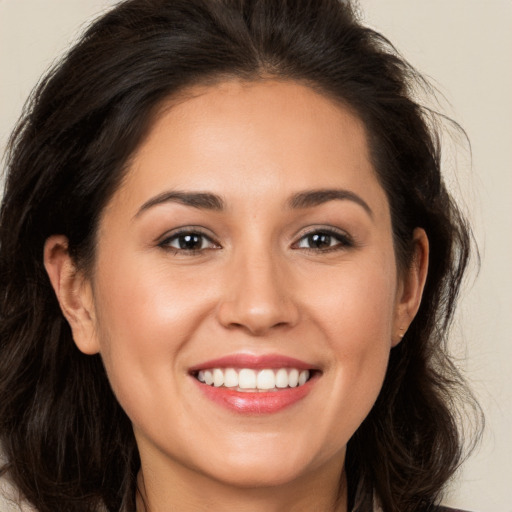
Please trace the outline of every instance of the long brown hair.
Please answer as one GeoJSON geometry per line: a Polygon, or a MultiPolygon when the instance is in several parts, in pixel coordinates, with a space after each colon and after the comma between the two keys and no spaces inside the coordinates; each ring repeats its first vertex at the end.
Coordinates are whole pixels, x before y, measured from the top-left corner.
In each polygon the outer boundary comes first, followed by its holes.
{"type": "Polygon", "coordinates": [[[339,0],[127,0],[95,22],[71,51],[40,83],[11,138],[7,164],[6,189],[0,215],[0,441],[8,461],[5,469],[27,499],[42,512],[94,511],[101,504],[110,511],[134,510],[138,453],[130,422],[111,391],[100,357],[82,355],[75,346],[44,269],[42,259],[44,239],[55,233],[64,234],[78,266],[87,269],[94,260],[94,242],[98,218],[123,176],[128,161],[150,126],[153,111],[163,100],[191,85],[234,76],[253,81],[273,77],[300,81],[351,107],[366,125],[375,170],[390,202],[396,255],[402,268],[410,263],[413,228],[425,228],[431,249],[427,282],[420,310],[401,343],[392,352],[384,385],[375,406],[348,444],[346,461],[350,508],[363,512],[370,510],[375,497],[385,512],[428,510],[441,496],[442,489],[460,463],[463,445],[455,403],[461,397],[472,403],[461,376],[447,355],[446,336],[471,248],[468,226],[444,186],[440,172],[440,149],[432,114],[413,99],[412,86],[422,80],[384,37],[360,23],[352,3],[339,0]]]}

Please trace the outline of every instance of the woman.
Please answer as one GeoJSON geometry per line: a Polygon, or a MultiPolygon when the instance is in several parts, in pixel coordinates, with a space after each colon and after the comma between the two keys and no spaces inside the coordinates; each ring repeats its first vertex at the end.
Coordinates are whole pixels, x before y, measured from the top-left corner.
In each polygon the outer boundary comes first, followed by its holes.
{"type": "Polygon", "coordinates": [[[463,390],[462,379],[445,354],[444,341],[470,249],[468,229],[442,182],[434,119],[411,98],[411,87],[421,80],[382,36],[360,25],[350,3],[333,0],[129,0],[99,19],[40,86],[11,140],[6,189],[1,215],[0,437],[5,459],[4,480],[38,511],[288,510],[297,511],[431,511],[441,501],[443,488],[461,461],[462,445],[454,403],[463,390]]]}

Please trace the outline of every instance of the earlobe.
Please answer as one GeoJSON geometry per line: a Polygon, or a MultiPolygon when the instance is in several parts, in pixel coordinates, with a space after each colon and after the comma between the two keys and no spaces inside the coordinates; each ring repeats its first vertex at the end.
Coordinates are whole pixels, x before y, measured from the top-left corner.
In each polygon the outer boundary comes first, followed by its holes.
{"type": "Polygon", "coordinates": [[[420,306],[427,276],[429,257],[429,245],[428,238],[425,232],[422,228],[416,228],[413,233],[414,254],[410,265],[404,272],[399,289],[399,295],[397,298],[397,306],[392,345],[395,346],[402,340],[410,324],[417,313],[420,306]]]}
{"type": "Polygon", "coordinates": [[[68,239],[62,235],[53,235],[46,240],[44,248],[44,264],[62,311],[71,328],[76,345],[84,354],[95,354],[99,352],[99,345],[96,333],[93,296],[90,284],[83,274],[76,267],[68,251],[68,239]]]}

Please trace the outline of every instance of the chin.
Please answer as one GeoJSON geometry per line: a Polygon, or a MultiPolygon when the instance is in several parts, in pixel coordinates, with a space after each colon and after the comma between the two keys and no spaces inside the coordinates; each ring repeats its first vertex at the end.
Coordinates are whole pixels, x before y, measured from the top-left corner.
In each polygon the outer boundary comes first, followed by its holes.
{"type": "Polygon", "coordinates": [[[207,468],[209,476],[228,485],[241,488],[262,488],[279,486],[288,484],[298,480],[306,474],[314,470],[317,465],[305,454],[301,456],[295,451],[286,450],[285,454],[279,449],[261,450],[261,447],[251,454],[246,451],[233,453],[225,453],[218,463],[214,475],[211,467],[207,468]]]}
{"type": "Polygon", "coordinates": [[[231,487],[243,489],[250,489],[274,487],[289,484],[297,480],[303,475],[303,471],[298,471],[302,468],[292,468],[285,464],[262,464],[254,465],[248,464],[241,466],[226,467],[221,471],[212,476],[217,480],[231,487]]]}

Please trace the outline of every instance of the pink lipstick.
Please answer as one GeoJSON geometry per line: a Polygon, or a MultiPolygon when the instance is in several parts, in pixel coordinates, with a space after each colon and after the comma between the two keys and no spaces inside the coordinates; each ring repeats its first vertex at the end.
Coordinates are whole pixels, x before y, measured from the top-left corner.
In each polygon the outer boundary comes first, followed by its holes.
{"type": "Polygon", "coordinates": [[[209,399],[218,404],[239,413],[250,414],[265,414],[277,412],[296,403],[308,395],[321,373],[317,367],[300,360],[280,355],[265,355],[259,356],[248,354],[236,354],[217,359],[206,361],[189,369],[189,373],[194,379],[201,392],[209,399]]]}

